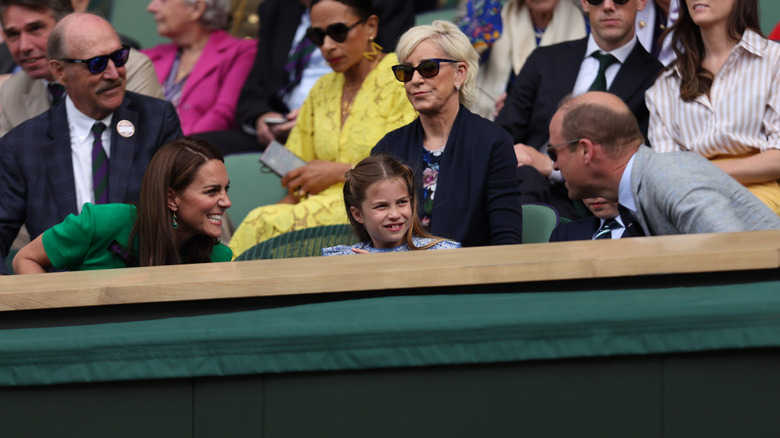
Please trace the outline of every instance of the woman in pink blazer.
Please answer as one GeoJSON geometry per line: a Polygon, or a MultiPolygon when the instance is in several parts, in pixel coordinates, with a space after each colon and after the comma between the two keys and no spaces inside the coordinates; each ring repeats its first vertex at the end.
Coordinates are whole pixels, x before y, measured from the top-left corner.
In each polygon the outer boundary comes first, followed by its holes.
{"type": "Polygon", "coordinates": [[[158,33],[173,40],[171,44],[162,44],[150,49],[142,50],[152,61],[166,98],[176,107],[184,134],[188,135],[197,133],[235,128],[235,110],[239,94],[253,64],[256,53],[256,41],[249,39],[239,39],[231,36],[223,29],[227,24],[230,0],[152,0],[146,9],[155,16],[158,33]]]}

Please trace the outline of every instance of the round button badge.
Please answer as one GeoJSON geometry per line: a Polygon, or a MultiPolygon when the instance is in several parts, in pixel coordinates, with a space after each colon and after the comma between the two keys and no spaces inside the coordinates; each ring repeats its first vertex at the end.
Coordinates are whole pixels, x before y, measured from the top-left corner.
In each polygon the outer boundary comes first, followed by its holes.
{"type": "Polygon", "coordinates": [[[135,127],[134,127],[133,123],[127,120],[122,120],[117,123],[116,129],[119,135],[123,137],[128,138],[134,135],[135,131],[135,127]]]}

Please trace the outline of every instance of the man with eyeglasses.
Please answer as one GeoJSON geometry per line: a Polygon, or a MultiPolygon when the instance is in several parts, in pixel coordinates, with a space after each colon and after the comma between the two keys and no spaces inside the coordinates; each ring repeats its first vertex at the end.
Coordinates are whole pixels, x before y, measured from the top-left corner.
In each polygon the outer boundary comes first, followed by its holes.
{"type": "Polygon", "coordinates": [[[505,105],[495,121],[513,137],[518,163],[518,176],[525,203],[536,201],[552,204],[562,216],[574,219],[581,216],[569,200],[559,174],[554,172],[550,161],[539,149],[549,140],[546,127],[560,100],[568,94],[578,95],[591,90],[609,91],[625,101],[639,121],[643,134],[647,132],[648,112],[645,106],[644,93],[654,82],[663,65],[640,45],[635,34],[635,23],[637,12],[645,7],[646,0],[581,0],[583,10],[590,16],[591,34],[583,39],[538,48],[529,57],[520,73],[509,88],[505,105]]]}
{"type": "MultiPolygon", "coordinates": [[[[167,101],[125,91],[127,62],[129,53],[110,24],[105,20],[90,13],[74,13],[63,18],[51,31],[47,51],[53,79],[64,86],[66,93],[63,101],[43,113],[21,124],[0,139],[0,257],[5,258],[12,242],[24,222],[32,239],[70,214],[79,214],[84,203],[125,203],[138,202],[141,182],[149,160],[162,145],[181,136],[180,124],[174,107],[167,101]]],[[[0,272],[6,268],[2,262],[0,272]]]]}
{"type": "Polygon", "coordinates": [[[636,218],[646,235],[664,235],[780,229],[780,218],[741,184],[699,154],[688,152],[657,153],[643,145],[644,140],[634,116],[626,104],[615,95],[603,92],[590,92],[563,102],[549,124],[550,146],[545,147],[555,167],[565,178],[570,198],[574,200],[599,197],[608,202],[618,202],[621,215],[636,218]]]}
{"type": "MultiPolygon", "coordinates": [[[[19,124],[42,113],[59,101],[62,97],[62,88],[56,84],[48,66],[48,58],[46,54],[46,45],[50,32],[59,20],[74,11],[70,0],[0,0],[0,20],[10,52],[16,63],[23,69],[6,81],[0,89],[0,136],[4,135],[19,124]]],[[[147,56],[131,48],[130,57],[126,66],[127,72],[127,90],[163,99],[162,90],[151,62],[147,56]]]]}

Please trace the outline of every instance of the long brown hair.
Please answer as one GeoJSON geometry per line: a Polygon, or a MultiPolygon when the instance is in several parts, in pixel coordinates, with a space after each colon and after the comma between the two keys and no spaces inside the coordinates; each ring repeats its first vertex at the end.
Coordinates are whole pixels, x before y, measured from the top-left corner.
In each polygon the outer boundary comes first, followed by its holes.
{"type": "MultiPolygon", "coordinates": [[[[677,21],[664,33],[663,38],[670,33],[672,34],[672,48],[677,58],[668,67],[678,69],[681,76],[680,97],[684,102],[689,102],[702,95],[708,95],[714,79],[714,73],[707,70],[703,67],[704,54],[704,46],[699,27],[693,21],[687,6],[687,0],[680,0],[680,15],[677,21]]],[[[731,41],[735,42],[740,40],[747,28],[763,36],[760,27],[758,15],[758,0],[736,0],[730,13],[727,24],[727,36],[731,41]]]]}
{"type": "Polygon", "coordinates": [[[368,191],[372,185],[387,180],[398,180],[404,183],[411,201],[412,217],[412,224],[407,233],[405,243],[413,250],[429,248],[444,239],[433,236],[422,227],[417,214],[417,202],[414,185],[414,174],[410,167],[403,164],[386,154],[381,154],[377,156],[371,156],[362,160],[351,170],[347,172],[343,192],[346,212],[353,229],[362,241],[372,241],[371,237],[363,224],[359,222],[353,217],[350,208],[354,207],[360,209],[368,191]],[[416,247],[411,238],[415,236],[435,239],[422,247],[416,247]]]}
{"type": "Polygon", "coordinates": [[[171,219],[172,214],[167,206],[168,188],[178,192],[185,190],[194,179],[199,169],[210,160],[215,159],[224,162],[222,154],[208,142],[194,137],[183,137],[172,141],[160,148],[150,161],[143,178],[139,200],[137,217],[130,238],[130,248],[136,235],[139,240],[139,266],[154,266],[187,263],[201,263],[208,262],[215,242],[213,238],[205,235],[196,235],[184,244],[182,251],[186,256],[186,260],[182,261],[171,219]]]}

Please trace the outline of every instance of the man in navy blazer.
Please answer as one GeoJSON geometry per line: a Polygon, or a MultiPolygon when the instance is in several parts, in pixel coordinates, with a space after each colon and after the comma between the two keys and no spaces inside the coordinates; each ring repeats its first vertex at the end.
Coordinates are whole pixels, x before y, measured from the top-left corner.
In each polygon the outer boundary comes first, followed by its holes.
{"type": "Polygon", "coordinates": [[[552,118],[549,129],[552,145],[547,148],[555,166],[565,177],[571,199],[601,197],[611,202],[617,202],[635,218],[646,236],[661,235],[728,232],[780,229],[780,217],[741,184],[701,155],[691,152],[657,153],[645,146],[635,118],[623,101],[611,94],[603,92],[590,92],[564,102],[552,118]]]}
{"type": "Polygon", "coordinates": [[[57,81],[65,87],[68,97],[42,114],[23,123],[0,139],[0,256],[4,259],[21,226],[26,223],[30,236],[34,238],[72,213],[77,214],[84,202],[95,202],[92,186],[92,167],[91,153],[95,138],[90,129],[95,121],[105,122],[107,128],[101,136],[104,149],[108,149],[108,203],[138,202],[141,181],[148,162],[159,147],[181,135],[179,120],[172,105],[165,101],[125,91],[126,73],[123,60],[117,54],[122,45],[116,33],[108,22],[94,14],[76,13],[63,18],[52,31],[48,49],[51,68],[57,81]]]}
{"type": "Polygon", "coordinates": [[[548,140],[547,126],[560,101],[568,94],[579,94],[588,91],[598,74],[599,62],[592,55],[596,51],[613,55],[619,60],[604,71],[608,91],[623,99],[639,121],[642,133],[646,137],[649,114],[645,104],[644,93],[654,82],[663,65],[644,49],[635,36],[635,22],[637,11],[644,8],[646,0],[630,0],[621,6],[611,0],[603,0],[596,5],[581,0],[583,9],[589,14],[592,34],[584,39],[537,48],[529,57],[520,73],[510,86],[505,104],[496,118],[496,123],[507,131],[513,139],[518,160],[518,172],[523,202],[543,202],[553,205],[562,216],[573,218],[579,217],[567,196],[559,174],[553,171],[551,161],[540,150],[548,140]]]}
{"type": "Polygon", "coordinates": [[[557,226],[552,232],[549,241],[554,242],[559,241],[592,240],[597,238],[601,233],[610,235],[603,237],[609,239],[635,237],[644,235],[641,228],[628,211],[621,213],[617,202],[610,202],[602,197],[582,199],[585,205],[594,215],[589,216],[557,226]],[[606,230],[604,225],[608,219],[615,219],[619,225],[606,230]]]}

